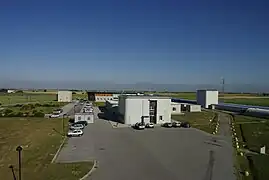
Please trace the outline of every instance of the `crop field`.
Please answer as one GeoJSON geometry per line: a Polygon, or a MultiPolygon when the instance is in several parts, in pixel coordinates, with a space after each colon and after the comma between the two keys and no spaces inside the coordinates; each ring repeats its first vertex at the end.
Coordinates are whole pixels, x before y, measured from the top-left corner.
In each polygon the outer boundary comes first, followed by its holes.
{"type": "Polygon", "coordinates": [[[215,118],[216,118],[216,114],[214,112],[208,111],[203,111],[201,112],[187,112],[181,115],[172,115],[171,119],[172,118],[173,120],[182,121],[180,122],[188,121],[191,125],[193,127],[209,133],[211,133],[214,131],[216,123],[215,118]],[[212,119],[212,122],[210,123],[209,119],[212,119]]]}
{"type": "MultiPolygon", "coordinates": [[[[6,180],[13,180],[11,169],[7,168],[12,164],[15,168],[15,173],[18,174],[18,154],[15,149],[18,145],[22,145],[22,179],[33,180],[76,180],[82,177],[89,171],[93,164],[92,162],[64,163],[60,163],[51,164],[51,161],[63,140],[63,136],[59,133],[63,131],[62,126],[62,122],[57,119],[31,118],[0,118],[0,169],[1,179],[6,180]]],[[[65,118],[65,125],[67,125],[68,120],[65,118]]]]}
{"type": "Polygon", "coordinates": [[[260,180],[269,179],[269,173],[268,169],[263,167],[269,167],[269,155],[263,155],[259,154],[260,148],[266,145],[266,153],[269,154],[269,149],[268,151],[269,143],[269,122],[267,119],[251,117],[239,115],[235,115],[234,118],[236,123],[235,124],[236,133],[239,140],[239,144],[244,144],[245,146],[244,148],[251,152],[248,156],[248,158],[239,156],[238,159],[241,169],[251,169],[251,178],[244,178],[250,180],[254,179],[260,180]]]}

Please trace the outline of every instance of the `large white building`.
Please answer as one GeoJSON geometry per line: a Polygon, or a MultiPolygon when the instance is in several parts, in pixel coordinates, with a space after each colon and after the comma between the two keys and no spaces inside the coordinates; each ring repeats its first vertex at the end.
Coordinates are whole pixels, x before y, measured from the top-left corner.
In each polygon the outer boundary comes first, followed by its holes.
{"type": "Polygon", "coordinates": [[[72,91],[58,91],[58,102],[72,102],[72,91]]]}
{"type": "Polygon", "coordinates": [[[157,124],[161,124],[167,122],[171,122],[171,110],[172,112],[171,103],[171,99],[166,97],[150,96],[134,96],[122,95],[120,96],[119,97],[119,102],[118,111],[120,115],[120,121],[125,124],[128,124],[132,125],[138,122],[142,122],[143,120],[146,124],[147,123],[151,122],[157,124]]]}
{"type": "Polygon", "coordinates": [[[196,93],[197,100],[197,104],[201,105],[204,108],[208,108],[212,105],[214,104],[218,104],[218,98],[219,94],[217,90],[197,90],[197,95],[196,93]]]}

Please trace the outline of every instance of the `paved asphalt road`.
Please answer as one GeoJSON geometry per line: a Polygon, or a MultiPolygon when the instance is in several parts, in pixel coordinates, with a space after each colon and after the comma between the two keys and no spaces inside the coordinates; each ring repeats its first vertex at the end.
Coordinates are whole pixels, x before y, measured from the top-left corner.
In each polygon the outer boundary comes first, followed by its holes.
{"type": "MultiPolygon", "coordinates": [[[[84,136],[76,138],[70,138],[68,142],[62,150],[57,159],[58,162],[71,162],[97,159],[98,163],[98,168],[87,180],[148,180],[152,179],[157,180],[162,180],[166,179],[173,180],[234,180],[232,153],[233,149],[227,141],[221,137],[216,136],[213,141],[212,136],[194,129],[173,128],[169,129],[158,127],[141,131],[134,130],[130,128],[111,128],[110,123],[104,120],[96,119],[95,123],[87,126],[84,131],[84,136]]],[[[99,112],[95,109],[95,115],[99,112]]]]}

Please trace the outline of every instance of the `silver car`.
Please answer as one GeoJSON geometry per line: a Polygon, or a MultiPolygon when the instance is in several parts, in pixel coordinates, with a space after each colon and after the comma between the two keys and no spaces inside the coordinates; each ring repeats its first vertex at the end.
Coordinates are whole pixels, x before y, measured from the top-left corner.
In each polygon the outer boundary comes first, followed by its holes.
{"type": "Polygon", "coordinates": [[[70,126],[70,130],[80,130],[84,128],[83,124],[74,124],[70,126]]]}

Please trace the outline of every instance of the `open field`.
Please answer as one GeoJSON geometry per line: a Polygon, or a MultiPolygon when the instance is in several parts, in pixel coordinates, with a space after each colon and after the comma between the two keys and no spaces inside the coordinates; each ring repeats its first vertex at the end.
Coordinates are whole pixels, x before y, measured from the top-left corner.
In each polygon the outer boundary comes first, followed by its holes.
{"type": "Polygon", "coordinates": [[[200,112],[186,112],[185,114],[179,115],[172,115],[172,119],[175,120],[182,121],[180,122],[187,121],[191,124],[192,128],[193,127],[209,133],[211,133],[214,131],[216,123],[216,118],[217,118],[215,113],[213,112],[207,111],[204,111],[200,112]],[[214,120],[210,123],[210,119],[214,120]]]}
{"type": "Polygon", "coordinates": [[[225,99],[224,102],[227,103],[243,104],[248,105],[264,106],[269,106],[269,98],[268,98],[262,97],[264,98],[245,98],[229,99],[225,99]]]}
{"type": "MultiPolygon", "coordinates": [[[[3,105],[21,103],[34,102],[45,103],[43,102],[48,102],[57,101],[57,94],[51,93],[34,92],[32,93],[23,93],[5,94],[0,94],[0,103],[3,105]]],[[[80,98],[87,99],[87,94],[73,94],[72,97],[74,99],[78,99],[76,98],[82,99],[80,98]]]]}
{"type": "MultiPolygon", "coordinates": [[[[48,120],[43,118],[30,118],[26,119],[22,118],[0,118],[0,163],[1,161],[0,169],[1,179],[12,180],[12,174],[8,166],[12,164],[15,168],[16,174],[18,173],[17,158],[17,153],[15,150],[18,145],[23,146],[22,157],[22,179],[33,180],[77,180],[88,172],[92,166],[92,162],[55,164],[51,164],[51,161],[60,145],[64,137],[58,132],[62,132],[62,121],[58,119],[52,119],[48,120]]],[[[66,118],[65,122],[66,126],[68,121],[66,118]]]]}
{"type": "Polygon", "coordinates": [[[254,179],[260,180],[269,179],[269,173],[268,169],[269,163],[269,155],[259,155],[260,147],[267,146],[266,153],[269,153],[268,146],[269,148],[269,124],[268,120],[262,118],[258,118],[239,115],[234,115],[235,123],[235,127],[240,146],[241,145],[245,145],[244,148],[251,152],[247,157],[237,156],[238,163],[241,170],[251,169],[251,177],[245,177],[244,180],[256,180],[254,179]]]}

